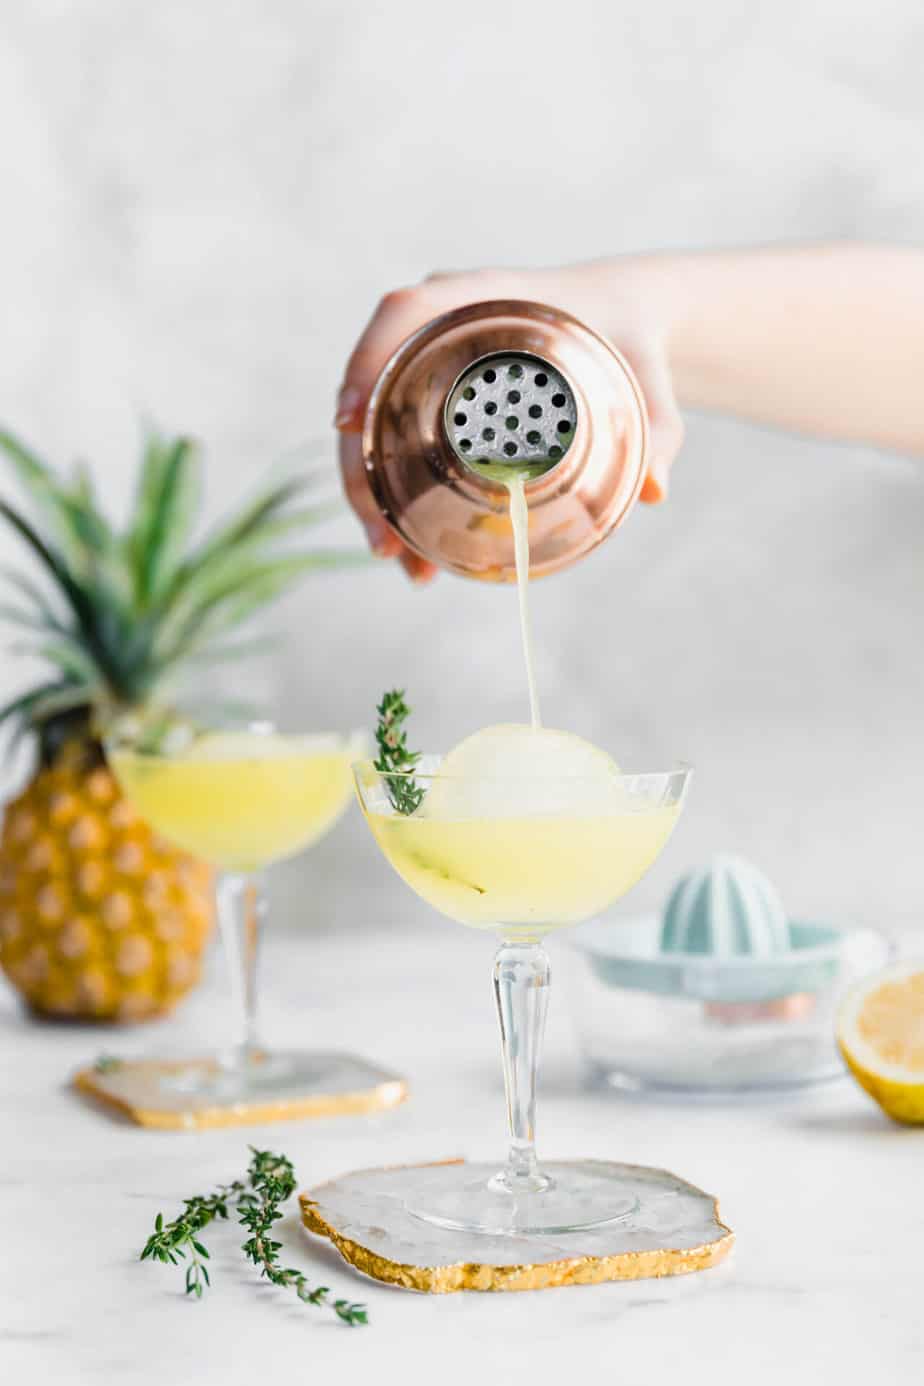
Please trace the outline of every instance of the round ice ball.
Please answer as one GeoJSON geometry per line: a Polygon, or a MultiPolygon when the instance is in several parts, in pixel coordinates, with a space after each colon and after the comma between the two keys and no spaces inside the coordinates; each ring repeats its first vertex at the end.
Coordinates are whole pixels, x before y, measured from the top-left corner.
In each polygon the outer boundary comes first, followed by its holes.
{"type": "Polygon", "coordinates": [[[443,758],[420,811],[425,817],[461,819],[560,815],[589,817],[596,813],[617,811],[624,798],[617,764],[606,753],[581,738],[569,733],[513,723],[485,728],[462,741],[443,758]]]}
{"type": "Polygon", "coordinates": [[[780,898],[766,876],[746,860],[730,855],[718,855],[704,868],[690,873],[680,880],[670,895],[662,916],[661,947],[663,952],[725,957],[740,956],[764,957],[787,951],[790,946],[788,920],[780,898]]]}

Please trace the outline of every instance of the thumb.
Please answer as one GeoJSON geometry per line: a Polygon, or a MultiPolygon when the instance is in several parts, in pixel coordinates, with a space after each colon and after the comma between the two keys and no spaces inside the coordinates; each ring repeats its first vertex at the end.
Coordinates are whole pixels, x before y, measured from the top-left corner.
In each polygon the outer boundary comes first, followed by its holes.
{"type": "Polygon", "coordinates": [[[683,444],[684,426],[677,404],[667,356],[659,345],[626,352],[627,358],[635,373],[645,401],[649,425],[646,477],[640,494],[644,502],[654,504],[664,501],[668,493],[670,470],[683,444]]]}

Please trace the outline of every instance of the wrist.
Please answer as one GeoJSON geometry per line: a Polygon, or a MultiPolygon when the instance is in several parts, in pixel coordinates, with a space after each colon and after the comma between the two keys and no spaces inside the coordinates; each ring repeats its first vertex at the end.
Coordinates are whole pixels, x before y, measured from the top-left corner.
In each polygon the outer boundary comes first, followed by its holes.
{"type": "Polygon", "coordinates": [[[669,355],[682,350],[686,335],[683,330],[690,311],[689,275],[686,268],[687,257],[656,253],[623,256],[571,266],[550,272],[549,301],[557,301],[613,341],[616,346],[637,341],[657,342],[669,355]],[[558,297],[552,298],[553,287],[558,297]]]}

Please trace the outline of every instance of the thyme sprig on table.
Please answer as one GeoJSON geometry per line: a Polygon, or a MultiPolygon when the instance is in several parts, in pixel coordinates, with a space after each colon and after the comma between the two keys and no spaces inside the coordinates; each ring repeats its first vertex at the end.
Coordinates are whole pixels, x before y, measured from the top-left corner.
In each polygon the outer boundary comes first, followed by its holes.
{"type": "Polygon", "coordinates": [[[209,1259],[208,1251],[198,1238],[198,1234],[215,1218],[228,1219],[228,1204],[241,1198],[246,1192],[247,1186],[240,1180],[227,1185],[222,1185],[212,1194],[194,1196],[184,1201],[184,1212],[171,1222],[165,1223],[162,1213],[157,1214],[154,1232],[149,1238],[140,1256],[140,1260],[151,1259],[178,1265],[178,1259],[191,1259],[186,1271],[186,1294],[201,1298],[204,1284],[210,1285],[208,1270],[201,1262],[209,1259]]]}
{"type": "Polygon", "coordinates": [[[252,1154],[246,1181],[238,1180],[219,1186],[212,1194],[195,1196],[184,1201],[183,1212],[168,1224],[158,1212],[154,1230],[141,1253],[140,1260],[152,1259],[175,1265],[188,1258],[185,1280],[187,1294],[201,1299],[204,1286],[210,1286],[209,1270],[204,1264],[210,1254],[198,1236],[213,1220],[229,1220],[229,1206],[235,1207],[240,1224],[251,1234],[241,1248],[248,1260],[259,1267],[261,1276],[282,1287],[293,1288],[301,1302],[316,1305],[329,1304],[341,1321],[352,1326],[367,1324],[367,1311],[363,1305],[340,1299],[330,1302],[328,1286],[311,1288],[302,1272],[280,1266],[278,1254],[282,1244],[269,1237],[273,1224],[283,1216],[281,1205],[290,1198],[296,1187],[296,1176],[291,1162],[284,1156],[250,1147],[252,1154]]]}
{"type": "Polygon", "coordinates": [[[382,774],[393,807],[402,815],[410,815],[419,807],[425,796],[425,791],[409,773],[420,759],[420,753],[408,750],[403,725],[411,710],[406,703],[404,690],[392,690],[385,693],[377,709],[378,722],[375,735],[379,753],[374,763],[375,769],[382,774]]]}
{"type": "MultiPolygon", "coordinates": [[[[251,1191],[245,1192],[238,1201],[238,1219],[252,1234],[242,1247],[245,1256],[260,1269],[260,1275],[276,1285],[293,1288],[302,1302],[318,1305],[329,1301],[328,1287],[311,1288],[305,1277],[298,1269],[280,1267],[278,1254],[282,1244],[270,1238],[274,1222],[283,1216],[279,1206],[290,1197],[297,1185],[292,1163],[284,1156],[255,1151],[249,1172],[251,1191]]],[[[351,1325],[367,1324],[366,1307],[337,1298],[331,1305],[339,1319],[351,1325]]]]}

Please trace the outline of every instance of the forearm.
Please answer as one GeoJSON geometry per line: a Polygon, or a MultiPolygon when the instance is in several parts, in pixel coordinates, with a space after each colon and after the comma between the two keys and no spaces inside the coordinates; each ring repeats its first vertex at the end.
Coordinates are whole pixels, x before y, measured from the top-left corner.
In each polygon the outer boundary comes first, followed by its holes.
{"type": "Polygon", "coordinates": [[[677,405],[732,414],[802,432],[870,443],[924,456],[924,251],[871,246],[834,245],[700,254],[635,256],[545,270],[484,270],[431,276],[419,284],[385,294],[363,331],[348,363],[336,410],[344,486],[376,554],[397,557],[417,581],[433,575],[432,565],[405,548],[387,525],[368,486],[361,441],[364,414],[378,374],[401,341],[438,315],[486,299],[532,299],[567,309],[608,336],[632,366],[648,405],[649,441],[641,500],[656,503],[668,494],[670,469],[683,443],[683,424],[677,405]]]}
{"type": "MultiPolygon", "coordinates": [[[[840,439],[863,441],[924,456],[924,250],[865,245],[835,245],[720,253],[631,257],[587,269],[608,275],[614,320],[625,310],[630,280],[632,298],[660,322],[676,392],[682,406],[733,414],[793,430],[840,439]]],[[[606,329],[618,337],[618,320],[606,329]]]]}

